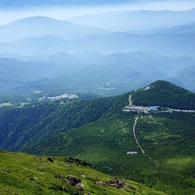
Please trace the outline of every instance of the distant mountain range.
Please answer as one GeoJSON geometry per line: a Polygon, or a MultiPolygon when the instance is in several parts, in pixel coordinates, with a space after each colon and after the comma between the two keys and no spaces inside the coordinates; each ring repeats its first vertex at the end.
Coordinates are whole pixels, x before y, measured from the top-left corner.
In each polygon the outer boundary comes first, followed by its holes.
{"type": "Polygon", "coordinates": [[[158,53],[162,55],[169,56],[193,56],[195,48],[194,43],[194,34],[162,34],[142,35],[127,33],[112,33],[107,35],[86,35],[86,36],[70,40],[67,40],[64,38],[48,35],[41,37],[32,37],[21,40],[14,43],[0,43],[1,47],[0,52],[14,53],[18,53],[21,55],[41,55],[54,54],[62,52],[69,53],[73,53],[85,51],[86,52],[91,51],[96,52],[100,52],[103,54],[109,54],[119,52],[134,52],[138,51],[158,53]],[[96,47],[92,46],[96,45],[96,47]]]}
{"type": "Polygon", "coordinates": [[[40,16],[21,19],[5,25],[0,26],[0,56],[3,57],[0,61],[2,72],[0,92],[8,91],[11,87],[13,92],[13,88],[19,87],[20,94],[27,93],[31,93],[34,89],[38,89],[44,93],[55,91],[67,92],[92,93],[105,96],[120,94],[143,86],[158,79],[162,79],[167,80],[193,91],[195,90],[193,83],[194,78],[193,69],[195,62],[194,57],[195,45],[194,26],[195,16],[195,9],[183,11],[148,11],[144,10],[136,11],[118,11],[95,14],[73,18],[68,21],[61,21],[50,18],[40,16]],[[15,58],[15,62],[4,58],[15,58]],[[13,63],[16,63],[12,71],[10,68],[13,63]],[[22,74],[16,75],[16,74],[20,69],[22,74]],[[22,72],[21,67],[26,70],[22,72]],[[16,66],[22,63],[22,66],[16,66]],[[24,67],[26,63],[28,67],[24,67]]]}
{"type": "Polygon", "coordinates": [[[84,25],[93,26],[110,30],[117,31],[129,32],[129,31],[133,32],[153,29],[165,27],[169,27],[181,25],[191,23],[195,21],[195,9],[190,9],[192,10],[182,11],[149,11],[145,10],[135,11],[118,11],[108,12],[100,14],[94,14],[83,16],[75,17],[68,20],[77,24],[84,25]]]}
{"type": "Polygon", "coordinates": [[[19,20],[12,22],[12,23],[1,26],[0,27],[0,32],[1,38],[0,40],[4,42],[6,41],[10,42],[11,41],[15,41],[19,39],[23,39],[29,37],[40,37],[46,35],[60,36],[66,39],[68,39],[78,37],[89,34],[98,33],[96,34],[101,34],[106,32],[106,30],[99,29],[94,27],[84,26],[74,24],[70,22],[65,21],[61,21],[55,20],[51,18],[36,16],[38,17],[32,17],[19,20]]]}
{"type": "Polygon", "coordinates": [[[195,32],[195,23],[193,23],[195,22],[184,25],[177,26],[163,29],[164,28],[160,29],[157,29],[153,31],[149,31],[148,33],[159,33],[174,34],[194,34],[195,32]]]}
{"type": "Polygon", "coordinates": [[[27,62],[21,61],[11,58],[0,58],[0,79],[1,87],[0,91],[7,90],[18,86],[23,85],[28,82],[42,79],[51,76],[53,72],[58,72],[61,68],[56,64],[39,63],[33,62],[27,62]]]}
{"type": "Polygon", "coordinates": [[[33,90],[38,90],[44,93],[61,91],[82,93],[92,93],[105,96],[120,94],[143,86],[158,79],[165,79],[193,91],[195,90],[193,83],[194,73],[193,75],[194,60],[186,57],[180,58],[163,57],[157,54],[140,52],[122,53],[114,53],[106,56],[92,52],[85,52],[72,55],[61,53],[55,55],[35,56],[28,56],[30,57],[12,55],[15,58],[7,58],[11,54],[4,54],[5,57],[0,58],[0,70],[1,80],[0,78],[1,87],[0,91],[2,95],[6,92],[18,93],[18,89],[20,94],[33,93],[33,90]]]}
{"type": "MultiPolygon", "coordinates": [[[[105,25],[106,30],[101,28],[79,25],[64,21],[60,21],[44,17],[35,17],[23,19],[14,22],[6,25],[0,26],[0,53],[8,53],[24,55],[47,55],[56,54],[61,52],[70,53],[70,54],[80,52],[95,52],[105,54],[109,54],[119,52],[135,52],[139,51],[156,53],[167,56],[189,56],[193,57],[195,49],[194,42],[194,24],[195,18],[191,17],[191,15],[195,15],[193,10],[179,13],[171,12],[171,15],[181,14],[184,19],[180,24],[182,26],[176,26],[176,23],[172,22],[173,27],[165,28],[167,21],[163,24],[155,25],[152,19],[150,20],[141,11],[135,13],[140,15],[140,20],[145,17],[149,21],[152,21],[153,27],[142,21],[148,27],[147,31],[142,31],[138,33],[138,28],[133,26],[131,23],[131,17],[127,17],[124,23],[126,27],[128,23],[134,29],[133,32],[124,32],[124,29],[118,29],[119,32],[114,32],[109,30],[109,24],[105,25]],[[189,22],[186,18],[189,18],[189,22]]],[[[159,12],[149,12],[151,17],[158,18],[154,15],[163,14],[159,12]]],[[[136,19],[136,24],[139,24],[139,19],[136,19]]],[[[117,17],[122,13],[116,12],[117,17]]],[[[84,24],[88,26],[93,24],[84,24]]],[[[104,23],[107,20],[103,19],[104,23]]],[[[135,16],[132,17],[134,21],[135,16]]],[[[112,18],[114,22],[117,22],[112,18]]]]}

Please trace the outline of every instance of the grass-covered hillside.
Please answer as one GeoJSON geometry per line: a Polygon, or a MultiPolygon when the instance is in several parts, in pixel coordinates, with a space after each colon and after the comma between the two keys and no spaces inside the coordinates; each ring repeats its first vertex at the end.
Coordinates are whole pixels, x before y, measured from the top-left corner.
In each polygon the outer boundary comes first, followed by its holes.
{"type": "Polygon", "coordinates": [[[27,194],[46,194],[73,194],[77,195],[82,194],[106,194],[110,195],[129,194],[164,194],[157,191],[149,188],[143,185],[128,180],[124,180],[121,178],[117,178],[120,182],[119,188],[113,179],[113,177],[99,172],[90,167],[86,162],[83,162],[77,159],[66,158],[62,157],[44,157],[28,155],[23,153],[13,153],[2,151],[0,151],[0,195],[12,194],[16,194],[20,195],[27,194]]]}
{"type": "Polygon", "coordinates": [[[133,104],[137,105],[150,106],[158,106],[174,108],[183,109],[195,109],[195,93],[193,93],[175,85],[169,82],[163,81],[157,81],[146,87],[136,91],[137,92],[132,93],[132,98],[133,104]]]}
{"type": "Polygon", "coordinates": [[[135,140],[133,132],[133,125],[137,115],[132,113],[118,114],[106,119],[102,119],[92,123],[68,131],[41,141],[33,145],[23,148],[24,151],[31,153],[42,155],[66,155],[81,159],[91,163],[94,168],[112,175],[118,175],[122,177],[144,183],[149,186],[172,194],[195,194],[195,169],[194,165],[195,159],[195,146],[194,142],[195,132],[195,114],[187,113],[162,113],[143,115],[138,118],[137,124],[135,130],[136,136],[139,143],[145,153],[143,154],[140,149],[135,140]],[[137,151],[138,155],[127,155],[127,151],[137,151]]]}
{"type": "Polygon", "coordinates": [[[22,107],[4,107],[0,108],[0,149],[26,152],[38,155],[71,156],[91,163],[95,169],[113,175],[143,183],[152,188],[171,194],[195,194],[195,170],[194,166],[195,158],[195,146],[194,142],[195,132],[195,113],[182,112],[137,114],[136,112],[124,112],[123,108],[129,104],[129,94],[131,94],[131,99],[135,105],[144,105],[148,106],[153,105],[173,108],[194,109],[194,93],[190,92],[164,81],[158,81],[153,83],[149,87],[117,97],[86,100],[76,100],[60,105],[60,101],[52,102],[46,102],[30,104],[22,107]],[[135,151],[135,155],[130,154],[135,151]]]}

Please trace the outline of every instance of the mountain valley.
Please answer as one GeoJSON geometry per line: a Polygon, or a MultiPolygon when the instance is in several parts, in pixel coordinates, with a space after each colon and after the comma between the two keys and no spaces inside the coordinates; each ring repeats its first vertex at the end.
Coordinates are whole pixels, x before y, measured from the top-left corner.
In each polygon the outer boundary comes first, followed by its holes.
{"type": "Polygon", "coordinates": [[[135,194],[139,195],[148,194],[195,195],[195,187],[195,64],[195,3],[191,0],[170,1],[158,0],[123,0],[119,1],[115,0],[54,0],[27,1],[21,0],[0,1],[0,194],[85,194],[90,195],[135,194]]]}
{"type": "Polygon", "coordinates": [[[115,175],[146,184],[155,189],[173,194],[185,194],[185,192],[193,194],[194,169],[193,164],[195,147],[193,138],[194,136],[194,113],[177,112],[167,113],[152,113],[144,114],[132,112],[124,112],[123,108],[128,105],[129,99],[129,94],[131,94],[133,104],[138,105],[156,106],[168,107],[178,109],[195,109],[194,101],[195,97],[194,93],[185,90],[168,82],[162,81],[157,81],[148,86],[151,88],[147,90],[142,89],[118,96],[110,98],[98,98],[86,100],[74,100],[65,104],[59,104],[61,100],[42,103],[35,103],[34,106],[28,105],[21,108],[7,107],[2,108],[0,118],[1,130],[1,149],[16,151],[21,151],[38,155],[63,156],[69,156],[81,159],[92,164],[93,167],[108,174],[115,175]],[[137,122],[133,134],[134,119],[139,116],[137,122]],[[137,155],[127,155],[131,151],[136,151],[137,155]],[[135,133],[138,144],[135,140],[135,133]],[[140,149],[139,144],[144,152],[140,149]],[[178,182],[178,178],[182,178],[178,182]]]}

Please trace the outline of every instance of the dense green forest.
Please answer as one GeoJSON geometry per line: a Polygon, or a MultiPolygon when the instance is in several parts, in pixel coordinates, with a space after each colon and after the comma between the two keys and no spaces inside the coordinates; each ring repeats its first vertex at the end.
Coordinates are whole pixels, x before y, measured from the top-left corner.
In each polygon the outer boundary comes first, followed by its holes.
{"type": "Polygon", "coordinates": [[[174,108],[181,109],[195,109],[195,94],[171,83],[164,81],[157,81],[148,86],[148,90],[147,88],[143,88],[136,91],[137,92],[132,93],[132,96],[133,104],[137,105],[150,106],[158,106],[174,108]]]}
{"type": "Polygon", "coordinates": [[[189,113],[178,112],[167,113],[139,114],[131,112],[123,112],[123,108],[129,104],[129,95],[132,95],[133,104],[138,105],[157,105],[167,107],[176,108],[191,109],[195,108],[194,94],[169,83],[162,81],[158,81],[151,84],[148,90],[142,89],[135,92],[114,97],[90,99],[83,100],[79,99],[61,104],[61,101],[47,101],[37,102],[19,107],[10,106],[0,108],[0,149],[15,151],[21,151],[38,155],[71,156],[91,163],[94,168],[111,175],[115,175],[145,184],[155,189],[172,194],[191,194],[195,193],[195,171],[194,167],[195,155],[195,146],[193,138],[195,137],[195,113],[189,113]],[[137,155],[126,155],[130,151],[138,152],[137,155]],[[136,141],[132,126],[135,126],[135,132],[139,145],[136,141]],[[134,120],[138,116],[136,126],[134,120]],[[140,149],[141,145],[144,153],[140,149]]]}
{"type": "Polygon", "coordinates": [[[14,107],[0,108],[0,148],[3,149],[15,151],[21,149],[24,145],[33,143],[39,140],[65,131],[69,129],[76,128],[88,123],[96,121],[98,118],[109,115],[122,112],[123,107],[128,103],[128,94],[124,95],[111,98],[105,98],[86,100],[77,100],[60,105],[60,101],[54,101],[32,104],[17,108],[14,107]]]}

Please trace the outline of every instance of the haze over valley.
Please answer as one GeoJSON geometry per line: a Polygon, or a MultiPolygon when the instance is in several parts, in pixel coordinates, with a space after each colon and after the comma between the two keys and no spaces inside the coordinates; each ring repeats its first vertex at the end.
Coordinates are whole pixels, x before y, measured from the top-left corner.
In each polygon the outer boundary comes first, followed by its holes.
{"type": "MultiPolygon", "coordinates": [[[[0,81],[1,85],[0,93],[3,94],[9,90],[19,93],[17,87],[19,87],[31,93],[34,89],[47,93],[58,89],[62,92],[78,92],[91,93],[103,96],[107,96],[119,94],[137,89],[158,79],[162,79],[167,80],[192,91],[195,91],[194,84],[194,69],[195,61],[194,57],[195,45],[195,38],[194,34],[195,24],[195,10],[192,3],[188,2],[186,5],[191,5],[191,9],[184,10],[158,10],[155,2],[148,2],[147,9],[150,4],[150,9],[146,10],[138,10],[144,7],[143,2],[133,2],[126,4],[126,9],[123,9],[124,1],[119,5],[109,2],[104,6],[99,2],[92,2],[88,5],[92,10],[97,9],[95,14],[86,14],[87,3],[78,5],[78,11],[74,4],[67,5],[74,13],[74,17],[69,18],[64,14],[65,20],[60,20],[50,17],[55,10],[48,2],[49,8],[44,8],[39,4],[23,4],[24,8],[36,10],[43,9],[42,15],[23,18],[14,21],[0,26],[0,67],[1,77],[0,81]],[[105,8],[110,11],[100,13],[101,8],[105,8]],[[76,11],[81,14],[76,16],[76,11]]],[[[16,5],[7,3],[7,7],[3,14],[8,13],[12,10],[12,16],[18,10],[25,16],[26,13],[16,1],[16,5]]],[[[174,6],[178,9],[181,2],[174,6]]],[[[166,9],[168,2],[163,4],[166,9]]],[[[65,13],[67,7],[63,5],[65,13]]]]}
{"type": "Polygon", "coordinates": [[[117,194],[195,194],[195,146],[194,142],[195,130],[195,2],[191,0],[106,0],[46,0],[35,1],[15,0],[0,1],[0,179],[0,194],[106,194],[110,195],[117,194]]]}

